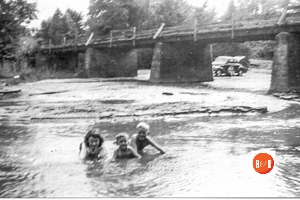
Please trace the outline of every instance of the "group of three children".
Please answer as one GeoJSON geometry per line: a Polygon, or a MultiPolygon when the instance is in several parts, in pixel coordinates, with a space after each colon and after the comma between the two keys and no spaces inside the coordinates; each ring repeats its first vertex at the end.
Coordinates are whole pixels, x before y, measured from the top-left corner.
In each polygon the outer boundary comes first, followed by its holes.
{"type": "MultiPolygon", "coordinates": [[[[150,132],[150,127],[146,122],[142,122],[137,125],[137,133],[133,134],[130,139],[127,133],[121,133],[117,134],[115,138],[116,139],[115,143],[119,146],[113,153],[112,159],[121,158],[140,158],[143,150],[146,146],[151,145],[159,151],[164,154],[165,153],[159,145],[148,135],[150,132]]],[[[104,139],[100,132],[100,128],[95,128],[87,132],[84,138],[84,142],[80,143],[80,157],[83,158],[91,157],[100,159],[107,158],[108,153],[106,149],[103,145],[104,139]]]]}

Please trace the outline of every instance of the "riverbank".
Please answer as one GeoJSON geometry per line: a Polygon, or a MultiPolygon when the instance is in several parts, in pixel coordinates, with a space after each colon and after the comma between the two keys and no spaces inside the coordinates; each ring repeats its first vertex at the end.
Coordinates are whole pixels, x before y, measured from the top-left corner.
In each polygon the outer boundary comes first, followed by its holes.
{"type": "Polygon", "coordinates": [[[102,78],[86,79],[51,79],[27,83],[20,83],[16,85],[2,86],[2,91],[21,91],[9,94],[1,94],[0,118],[0,122],[17,121],[24,123],[33,123],[53,121],[60,122],[65,122],[83,120],[90,122],[108,121],[139,120],[163,118],[173,116],[213,115],[258,114],[269,112],[276,112],[288,107],[291,101],[286,101],[267,94],[270,85],[271,73],[271,69],[265,69],[251,68],[248,72],[241,77],[215,77],[214,81],[210,82],[197,83],[163,84],[155,84],[148,82],[150,70],[139,70],[138,76],[134,78],[112,78],[106,79],[102,78]]]}

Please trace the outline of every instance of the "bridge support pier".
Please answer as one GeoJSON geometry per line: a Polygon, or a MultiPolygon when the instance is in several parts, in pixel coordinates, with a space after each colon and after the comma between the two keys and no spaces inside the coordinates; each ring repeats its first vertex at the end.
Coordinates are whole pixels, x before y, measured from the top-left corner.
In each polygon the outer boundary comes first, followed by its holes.
{"type": "Polygon", "coordinates": [[[157,83],[162,82],[194,82],[213,81],[211,62],[210,53],[208,45],[202,45],[192,42],[176,42],[172,43],[170,42],[166,43],[158,42],[155,46],[153,54],[153,58],[151,68],[151,72],[149,81],[157,83]]]}
{"type": "Polygon", "coordinates": [[[98,49],[89,47],[86,51],[85,56],[85,69],[87,74],[89,78],[96,77],[104,77],[102,78],[111,77],[132,77],[137,76],[137,69],[138,71],[137,62],[137,50],[135,49],[117,48],[119,49],[98,49]]]}
{"type": "Polygon", "coordinates": [[[270,87],[269,92],[284,92],[294,90],[300,91],[300,33],[289,33],[283,32],[276,35],[276,45],[274,55],[272,70],[271,86],[270,87]]]}

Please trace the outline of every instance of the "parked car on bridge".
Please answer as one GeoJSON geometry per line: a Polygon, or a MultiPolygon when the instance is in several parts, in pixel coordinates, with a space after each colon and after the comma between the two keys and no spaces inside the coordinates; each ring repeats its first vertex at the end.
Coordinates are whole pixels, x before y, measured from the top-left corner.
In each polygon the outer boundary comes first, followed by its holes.
{"type": "Polygon", "coordinates": [[[215,76],[219,76],[223,75],[230,76],[241,76],[248,71],[249,65],[250,67],[250,62],[247,58],[246,56],[237,56],[233,57],[227,56],[219,56],[212,62],[213,74],[215,76]]]}

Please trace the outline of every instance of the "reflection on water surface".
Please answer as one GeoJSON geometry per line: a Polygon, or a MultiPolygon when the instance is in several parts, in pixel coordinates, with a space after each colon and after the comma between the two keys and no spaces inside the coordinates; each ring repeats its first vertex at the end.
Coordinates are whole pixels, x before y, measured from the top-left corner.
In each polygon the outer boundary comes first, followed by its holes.
{"type": "MultiPolygon", "coordinates": [[[[155,150],[149,147],[142,159],[122,160],[116,162],[106,163],[94,161],[81,161],[78,157],[78,146],[91,124],[62,124],[1,125],[0,130],[1,160],[0,167],[1,171],[0,182],[0,197],[293,197],[300,196],[300,159],[299,106],[294,106],[278,113],[249,116],[221,116],[181,119],[177,118],[164,120],[150,121],[152,137],[163,146],[168,154],[162,155],[155,150]],[[251,167],[250,151],[266,148],[276,152],[276,172],[270,175],[257,175],[251,167]]],[[[105,144],[111,154],[116,147],[113,142],[115,135],[120,132],[134,133],[137,122],[125,122],[121,123],[102,123],[98,124],[105,134],[105,144]]]]}

